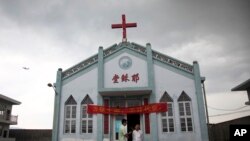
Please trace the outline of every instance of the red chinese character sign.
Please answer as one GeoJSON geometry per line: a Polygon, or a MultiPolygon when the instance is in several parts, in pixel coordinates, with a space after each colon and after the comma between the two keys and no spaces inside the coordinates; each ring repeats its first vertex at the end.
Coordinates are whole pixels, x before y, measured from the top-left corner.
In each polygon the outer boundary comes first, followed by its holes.
{"type": "Polygon", "coordinates": [[[120,83],[118,81],[120,77],[116,74],[115,74],[112,79],[113,83],[120,83]]]}
{"type": "Polygon", "coordinates": [[[128,74],[123,74],[121,77],[121,81],[124,82],[130,81],[128,78],[128,74]]]}
{"type": "Polygon", "coordinates": [[[132,77],[132,81],[137,83],[137,80],[138,82],[140,78],[139,77],[139,73],[135,73],[137,74],[133,74],[132,77]]]}
{"type": "Polygon", "coordinates": [[[92,105],[93,104],[88,105],[87,110],[88,113],[93,114],[132,114],[139,113],[137,114],[147,113],[162,112],[166,112],[167,110],[167,103],[154,103],[146,105],[132,107],[122,108],[110,107],[106,106],[92,105]]]}
{"type": "Polygon", "coordinates": [[[105,67],[104,80],[104,87],[107,88],[115,88],[142,87],[147,87],[148,85],[148,77],[146,67],[147,69],[147,65],[145,61],[138,58],[127,53],[125,53],[114,59],[113,60],[108,62],[105,67]]]}
{"type": "Polygon", "coordinates": [[[130,80],[135,83],[136,83],[140,80],[139,73],[134,73],[136,74],[128,75],[127,73],[125,74],[121,74],[121,76],[117,75],[119,74],[114,74],[112,79],[113,83],[125,83],[130,81],[130,80]]]}

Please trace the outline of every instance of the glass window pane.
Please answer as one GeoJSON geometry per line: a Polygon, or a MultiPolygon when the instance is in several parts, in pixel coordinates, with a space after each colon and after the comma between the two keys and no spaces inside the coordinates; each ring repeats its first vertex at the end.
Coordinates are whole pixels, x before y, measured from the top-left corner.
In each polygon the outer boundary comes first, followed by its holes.
{"type": "Polygon", "coordinates": [[[88,133],[92,133],[93,131],[93,121],[92,120],[88,120],[88,133]]]}
{"type": "Polygon", "coordinates": [[[183,105],[184,107],[183,103],[179,103],[179,112],[180,116],[184,116],[184,108],[183,105]]]}
{"type": "Polygon", "coordinates": [[[76,118],[76,106],[72,106],[72,118],[76,118]]]}
{"type": "Polygon", "coordinates": [[[167,119],[162,119],[162,129],[163,127],[162,131],[164,132],[168,132],[167,123],[167,119]]]}
{"type": "Polygon", "coordinates": [[[65,123],[65,133],[69,133],[70,128],[69,124],[70,124],[69,120],[66,120],[65,123]]]}
{"type": "Polygon", "coordinates": [[[87,116],[87,108],[86,110],[87,106],[83,105],[85,106],[82,106],[82,118],[86,118],[87,116]]]}
{"type": "Polygon", "coordinates": [[[162,132],[163,131],[164,132],[168,132],[168,129],[167,128],[163,128],[162,132]]]}
{"type": "Polygon", "coordinates": [[[192,131],[193,130],[192,123],[192,119],[191,118],[187,118],[187,123],[188,131],[192,131]]]}
{"type": "Polygon", "coordinates": [[[76,129],[75,130],[76,126],[76,122],[77,121],[73,120],[71,122],[71,133],[75,133],[76,129]]]}
{"type": "Polygon", "coordinates": [[[181,131],[186,131],[186,127],[181,127],[181,131]]]}
{"type": "Polygon", "coordinates": [[[168,116],[173,116],[173,114],[172,103],[169,103],[168,106],[168,116]]]}
{"type": "Polygon", "coordinates": [[[94,116],[92,114],[88,114],[88,118],[92,118],[94,116]]]}
{"type": "Polygon", "coordinates": [[[87,129],[86,121],[87,120],[82,120],[82,133],[86,133],[86,127],[87,129]]]}
{"type": "Polygon", "coordinates": [[[170,132],[174,132],[174,122],[172,118],[170,118],[169,121],[169,128],[170,132]]]}
{"type": "Polygon", "coordinates": [[[163,118],[164,117],[166,116],[166,112],[162,112],[161,114],[163,118]]]}
{"type": "Polygon", "coordinates": [[[166,119],[162,119],[162,125],[164,128],[167,127],[167,120],[166,119]]]}
{"type": "Polygon", "coordinates": [[[174,124],[173,119],[169,119],[169,127],[174,127],[174,124]]]}
{"type": "Polygon", "coordinates": [[[193,131],[193,128],[192,127],[188,127],[188,131],[193,131]]]}
{"type": "Polygon", "coordinates": [[[186,113],[186,115],[191,115],[191,112],[190,103],[185,103],[186,113]]]}
{"type": "Polygon", "coordinates": [[[186,123],[185,118],[181,118],[180,120],[181,124],[181,131],[186,131],[186,123]]]}
{"type": "Polygon", "coordinates": [[[70,106],[66,106],[66,118],[70,118],[70,106]]]}

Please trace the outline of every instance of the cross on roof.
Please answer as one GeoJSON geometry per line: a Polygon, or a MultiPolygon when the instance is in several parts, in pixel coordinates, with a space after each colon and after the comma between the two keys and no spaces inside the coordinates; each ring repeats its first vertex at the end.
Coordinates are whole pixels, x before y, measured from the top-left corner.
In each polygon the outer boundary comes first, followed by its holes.
{"type": "Polygon", "coordinates": [[[111,28],[112,26],[112,29],[117,28],[122,28],[123,30],[123,37],[122,41],[125,42],[127,41],[126,30],[126,28],[135,27],[137,27],[137,23],[126,23],[126,18],[124,14],[122,16],[122,24],[112,24],[111,28]]]}

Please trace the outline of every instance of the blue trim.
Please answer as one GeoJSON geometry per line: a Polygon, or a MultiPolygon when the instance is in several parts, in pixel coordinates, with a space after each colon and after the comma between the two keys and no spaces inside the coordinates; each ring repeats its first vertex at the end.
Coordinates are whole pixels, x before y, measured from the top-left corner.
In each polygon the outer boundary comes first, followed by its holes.
{"type": "Polygon", "coordinates": [[[60,110],[61,96],[62,80],[62,70],[60,67],[57,72],[57,76],[55,88],[56,88],[55,90],[55,94],[54,109],[53,126],[52,137],[52,141],[58,141],[59,139],[59,133],[60,129],[59,125],[60,119],[60,110]]]}
{"type": "Polygon", "coordinates": [[[120,48],[115,51],[116,52],[106,57],[104,57],[104,63],[105,63],[122,54],[123,53],[128,53],[132,55],[140,58],[146,61],[146,56],[144,54],[136,52],[132,49],[131,48],[127,48],[123,47],[124,48],[120,48]]]}
{"type": "Polygon", "coordinates": [[[207,128],[205,112],[204,101],[202,91],[201,82],[201,78],[200,74],[199,65],[197,61],[195,61],[193,62],[194,70],[194,75],[195,83],[196,93],[198,108],[198,112],[200,124],[201,136],[201,140],[204,141],[208,141],[208,128],[207,128]]]}
{"type": "Polygon", "coordinates": [[[148,77],[148,87],[152,89],[152,95],[150,96],[150,100],[151,104],[153,102],[155,102],[155,82],[154,73],[153,62],[152,51],[150,43],[147,43],[146,48],[147,46],[146,50],[147,48],[147,67],[148,71],[147,69],[148,77]]]}
{"type": "Polygon", "coordinates": [[[85,61],[87,61],[87,60],[92,58],[93,59],[96,55],[92,56],[90,58],[86,59],[83,61],[72,67],[63,72],[63,76],[62,79],[66,79],[78,73],[79,72],[88,68],[95,64],[97,64],[97,61],[94,61],[94,62],[84,66],[84,68],[79,69],[79,66],[83,64],[84,64],[85,61]],[[72,72],[69,74],[67,74],[68,71],[72,72]],[[65,75],[67,76],[64,76],[65,75]]]}
{"type": "MultiPolygon", "coordinates": [[[[98,54],[98,91],[104,87],[104,66],[103,62],[104,64],[103,55],[103,47],[99,47],[98,54]]],[[[103,116],[100,114],[98,114],[97,117],[97,141],[103,141],[103,116]]],[[[97,104],[99,105],[103,105],[103,100],[101,95],[99,93],[97,96],[97,104]]]]}
{"type": "MultiPolygon", "coordinates": [[[[148,71],[147,69],[148,75],[148,86],[152,89],[152,93],[151,93],[149,101],[151,101],[148,103],[155,103],[156,101],[155,84],[155,77],[153,64],[153,60],[152,51],[150,43],[148,43],[146,44],[147,54],[147,67],[148,71]]],[[[150,128],[152,129],[150,129],[152,137],[151,140],[157,141],[159,140],[158,131],[158,122],[157,118],[156,113],[151,113],[150,116],[150,128]]]]}

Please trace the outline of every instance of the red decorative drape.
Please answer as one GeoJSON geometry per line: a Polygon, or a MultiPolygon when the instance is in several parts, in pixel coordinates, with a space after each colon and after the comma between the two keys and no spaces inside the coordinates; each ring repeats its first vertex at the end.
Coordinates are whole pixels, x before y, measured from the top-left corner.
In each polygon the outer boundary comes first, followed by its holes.
{"type": "MultiPolygon", "coordinates": [[[[148,104],[148,102],[145,102],[145,98],[144,101],[144,105],[140,106],[131,107],[123,108],[118,108],[106,106],[90,105],[88,105],[87,112],[91,114],[133,114],[137,113],[138,114],[142,114],[156,112],[166,112],[167,110],[167,104],[165,103],[158,103],[148,104]]],[[[106,101],[105,102],[106,104],[106,101]]]]}
{"type": "MultiPolygon", "coordinates": [[[[104,134],[109,134],[109,116],[110,115],[106,114],[104,116],[104,134]]],[[[105,99],[104,102],[104,106],[108,107],[109,105],[109,99],[105,99]]],[[[89,106],[88,105],[88,107],[89,107],[89,106]]]]}
{"type": "MultiPolygon", "coordinates": [[[[144,115],[145,125],[145,132],[146,134],[150,134],[150,124],[149,113],[145,113],[144,115]]],[[[144,98],[144,105],[148,105],[148,99],[146,98],[144,98]]],[[[164,107],[167,108],[167,106],[164,107]]],[[[166,110],[167,112],[167,109],[166,110]]]]}

